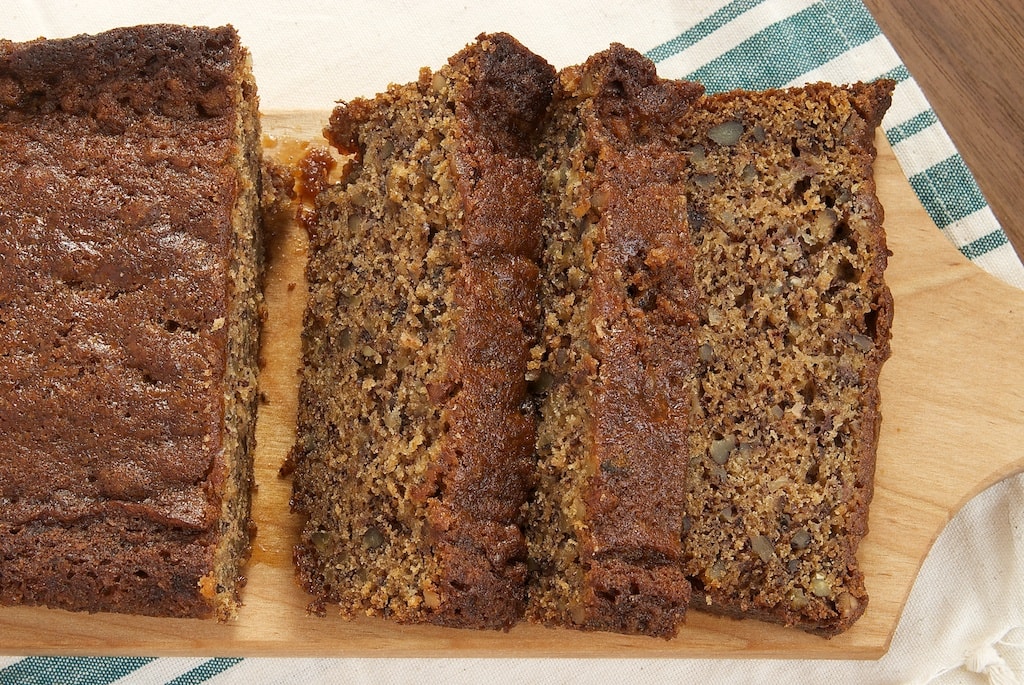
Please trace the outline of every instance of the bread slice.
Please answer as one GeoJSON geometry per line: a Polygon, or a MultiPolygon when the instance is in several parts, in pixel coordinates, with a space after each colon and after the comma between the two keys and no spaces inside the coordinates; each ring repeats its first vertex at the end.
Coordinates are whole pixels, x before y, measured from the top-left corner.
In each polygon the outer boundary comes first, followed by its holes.
{"type": "Polygon", "coordinates": [[[0,262],[0,454],[0,603],[155,615],[228,618],[234,614],[250,537],[249,505],[256,406],[256,363],[262,307],[260,284],[262,257],[258,205],[260,142],[256,91],[247,54],[232,27],[209,29],[159,25],[119,29],[94,36],[0,44],[0,262]]]}
{"type": "Polygon", "coordinates": [[[417,82],[392,87],[372,100],[357,99],[336,108],[326,134],[338,149],[357,156],[348,180],[320,194],[308,265],[310,297],[304,320],[304,346],[297,444],[291,457],[294,465],[293,506],[306,520],[295,555],[300,581],[313,596],[312,608],[319,612],[336,603],[344,615],[378,615],[401,621],[478,628],[507,628],[521,616],[525,602],[526,548],[521,529],[522,509],[532,482],[535,416],[526,394],[526,368],[537,325],[538,258],[540,246],[540,174],[533,161],[534,131],[549,101],[554,69],[506,34],[482,35],[437,72],[423,69],[417,82]]]}
{"type": "Polygon", "coordinates": [[[542,417],[538,435],[539,482],[528,510],[528,536],[531,570],[528,617],[543,624],[671,637],[683,618],[690,595],[682,564],[681,534],[686,490],[691,386],[696,368],[696,296],[685,197],[685,160],[674,148],[684,114],[703,89],[698,84],[658,79],[653,63],[631,49],[616,45],[560,73],[550,120],[541,145],[540,167],[545,174],[545,244],[541,285],[543,332],[531,363],[531,377],[542,417]]]}
{"type": "Polygon", "coordinates": [[[736,616],[755,616],[831,636],[849,627],[864,611],[868,598],[855,554],[867,527],[880,417],[878,376],[888,354],[893,300],[883,278],[888,254],[872,173],[875,131],[891,100],[892,81],[846,86],[823,84],[763,92],[733,92],[706,96],[687,113],[681,141],[690,164],[687,198],[701,313],[698,337],[701,368],[694,404],[702,413],[701,430],[691,432],[694,461],[687,503],[684,542],[687,573],[694,585],[694,607],[736,616]]]}

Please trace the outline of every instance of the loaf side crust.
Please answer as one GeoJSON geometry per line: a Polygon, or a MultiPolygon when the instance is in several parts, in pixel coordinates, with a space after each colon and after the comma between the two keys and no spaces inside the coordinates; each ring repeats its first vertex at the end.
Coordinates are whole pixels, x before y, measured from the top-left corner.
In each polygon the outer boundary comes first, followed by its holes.
{"type": "Polygon", "coordinates": [[[541,301],[544,323],[540,345],[534,350],[534,385],[542,418],[538,435],[539,483],[527,512],[531,568],[528,618],[548,625],[672,637],[683,620],[690,594],[681,559],[683,508],[687,486],[689,407],[696,363],[696,295],[685,199],[685,161],[673,144],[686,110],[703,91],[698,84],[658,79],[652,62],[617,43],[581,65],[561,72],[539,162],[547,178],[544,196],[546,209],[541,301]]]}

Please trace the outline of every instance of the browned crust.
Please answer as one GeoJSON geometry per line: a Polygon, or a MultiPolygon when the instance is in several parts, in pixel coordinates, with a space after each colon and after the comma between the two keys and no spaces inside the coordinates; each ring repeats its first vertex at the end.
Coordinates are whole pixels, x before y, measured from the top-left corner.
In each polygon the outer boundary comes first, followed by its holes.
{"type": "Polygon", "coordinates": [[[231,292],[229,266],[233,213],[244,185],[231,163],[244,54],[234,30],[157,26],[119,29],[95,36],[0,44],[0,195],[0,229],[8,238],[0,248],[0,450],[8,456],[0,465],[0,601],[82,610],[201,617],[214,615],[218,603],[200,589],[200,579],[214,572],[213,552],[220,538],[221,485],[228,476],[224,448],[225,379],[231,292]]]}
{"type": "Polygon", "coordinates": [[[0,113],[5,121],[25,121],[35,116],[58,113],[88,118],[99,130],[110,133],[122,132],[137,117],[148,114],[162,115],[177,120],[196,120],[233,114],[234,105],[230,90],[240,47],[236,32],[230,26],[213,29],[166,25],[149,25],[120,28],[96,35],[83,35],[57,40],[38,39],[23,44],[0,40],[0,113]],[[212,59],[195,59],[202,54],[211,55],[212,59]]]}
{"type": "MultiPolygon", "coordinates": [[[[558,378],[555,384],[580,384],[587,412],[581,451],[574,466],[587,474],[580,495],[584,504],[578,540],[582,577],[562,579],[579,585],[579,605],[557,609],[537,604],[531,613],[533,619],[577,628],[672,637],[683,619],[690,593],[681,562],[680,540],[688,463],[689,397],[696,352],[692,331],[697,324],[692,265],[693,250],[687,233],[684,191],[685,160],[673,150],[678,121],[703,90],[697,84],[658,79],[652,62],[618,44],[559,75],[551,146],[567,134],[559,128],[574,119],[558,111],[575,113],[590,171],[581,194],[592,199],[581,211],[595,226],[593,235],[583,235],[584,250],[592,249],[588,292],[577,293],[576,306],[588,307],[586,340],[572,343],[583,352],[581,378],[558,378]]],[[[558,215],[561,198],[552,197],[549,230],[557,233],[559,222],[575,222],[577,218],[558,215]]],[[[549,331],[546,337],[557,340],[565,331],[549,331]]],[[[551,406],[550,415],[556,421],[561,409],[551,406]]]]}
{"type": "Polygon", "coordinates": [[[466,260],[455,283],[454,300],[461,314],[446,383],[456,390],[446,399],[443,416],[449,425],[439,473],[439,491],[429,504],[428,517],[441,568],[441,609],[430,619],[441,624],[477,627],[510,627],[522,614],[525,606],[526,550],[519,519],[533,479],[536,418],[527,402],[526,365],[536,335],[539,249],[542,208],[539,197],[541,176],[532,159],[535,131],[548,102],[554,70],[505,33],[478,37],[478,42],[450,60],[451,65],[467,77],[456,86],[456,116],[459,128],[456,161],[457,184],[464,208],[462,242],[466,260]]]}
{"type": "Polygon", "coordinates": [[[71,611],[112,612],[177,617],[209,617],[215,612],[210,600],[197,591],[198,580],[210,572],[213,562],[213,548],[205,536],[139,518],[108,516],[77,521],[66,526],[43,520],[15,526],[5,522],[0,523],[0,536],[2,540],[3,602],[7,604],[44,605],[71,611]]]}
{"type": "Polygon", "coordinates": [[[609,202],[597,228],[601,238],[595,257],[589,345],[598,364],[590,392],[591,417],[586,458],[593,472],[584,494],[588,518],[581,541],[581,555],[588,570],[587,580],[588,627],[667,637],[674,635],[683,618],[690,589],[681,565],[681,533],[688,467],[687,432],[692,428],[687,409],[697,350],[691,330],[697,325],[691,249],[685,231],[685,205],[678,193],[681,168],[648,168],[650,156],[644,151],[615,159],[614,168],[596,170],[609,202]]]}
{"type": "Polygon", "coordinates": [[[688,463],[687,434],[691,427],[687,407],[697,353],[692,332],[697,323],[692,261],[682,187],[684,163],[667,145],[675,125],[702,90],[697,84],[659,80],[650,61],[620,45],[590,58],[581,70],[581,80],[590,79],[597,91],[580,115],[595,157],[594,191],[604,195],[607,206],[600,210],[593,268],[589,344],[598,367],[588,396],[591,413],[586,446],[592,474],[584,493],[587,521],[581,541],[581,556],[587,572],[585,598],[587,628],[671,637],[682,622],[690,589],[681,565],[681,529],[688,463]]]}

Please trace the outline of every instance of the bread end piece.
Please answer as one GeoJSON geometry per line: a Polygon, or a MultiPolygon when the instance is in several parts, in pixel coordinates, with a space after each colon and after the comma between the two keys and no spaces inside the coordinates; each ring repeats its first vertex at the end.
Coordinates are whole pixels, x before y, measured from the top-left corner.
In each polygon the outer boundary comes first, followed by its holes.
{"type": "Polygon", "coordinates": [[[0,449],[10,457],[0,464],[0,601],[86,611],[107,611],[174,617],[230,617],[234,612],[250,535],[249,513],[259,327],[262,317],[260,220],[256,198],[260,153],[256,93],[245,53],[234,30],[157,25],[117,29],[100,35],[0,45],[0,187],[9,200],[0,211],[9,250],[0,257],[0,449]]]}

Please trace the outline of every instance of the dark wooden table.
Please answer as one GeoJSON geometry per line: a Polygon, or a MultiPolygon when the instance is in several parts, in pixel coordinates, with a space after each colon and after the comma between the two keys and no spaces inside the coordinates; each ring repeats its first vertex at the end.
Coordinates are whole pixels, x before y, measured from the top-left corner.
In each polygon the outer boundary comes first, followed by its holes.
{"type": "Polygon", "coordinates": [[[1024,255],[1024,2],[1020,0],[865,0],[866,5],[922,89],[974,176],[1019,256],[1024,255]]]}

